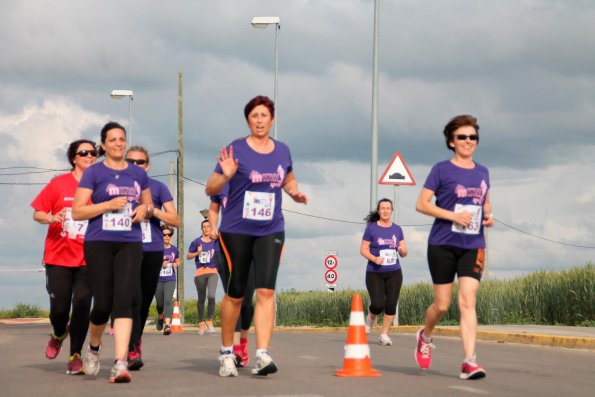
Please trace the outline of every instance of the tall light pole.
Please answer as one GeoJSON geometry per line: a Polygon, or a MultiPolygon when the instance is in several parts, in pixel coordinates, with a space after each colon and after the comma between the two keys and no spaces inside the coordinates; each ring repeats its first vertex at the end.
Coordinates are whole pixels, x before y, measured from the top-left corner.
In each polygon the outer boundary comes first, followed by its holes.
{"type": "Polygon", "coordinates": [[[253,27],[258,28],[266,29],[270,25],[275,25],[275,73],[274,92],[275,112],[274,131],[273,136],[276,141],[277,137],[277,122],[279,113],[278,100],[278,80],[279,38],[279,32],[281,27],[280,20],[278,16],[268,16],[263,17],[254,17],[251,23],[253,27]]]}
{"type": "Polygon", "coordinates": [[[372,99],[372,114],[371,137],[371,168],[370,191],[370,211],[374,210],[376,207],[378,188],[377,184],[378,180],[377,170],[378,164],[378,124],[377,120],[378,110],[378,56],[379,48],[378,44],[379,28],[379,0],[375,0],[374,5],[374,22],[373,45],[373,76],[372,99]]]}
{"type": "Polygon", "coordinates": [[[111,95],[112,99],[121,99],[125,97],[129,97],[129,115],[128,136],[129,146],[132,146],[132,133],[131,114],[131,110],[133,98],[133,91],[131,90],[112,90],[111,95]]]}

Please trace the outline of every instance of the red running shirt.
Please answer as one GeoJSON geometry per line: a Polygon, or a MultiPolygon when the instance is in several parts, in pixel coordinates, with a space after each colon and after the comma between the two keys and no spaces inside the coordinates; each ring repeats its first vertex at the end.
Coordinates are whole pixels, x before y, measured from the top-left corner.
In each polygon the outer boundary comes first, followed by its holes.
{"type": "Polygon", "coordinates": [[[72,203],[79,183],[70,172],[56,177],[49,182],[32,202],[31,207],[38,211],[43,211],[50,214],[56,214],[66,207],[65,220],[61,223],[56,222],[48,225],[48,231],[45,242],[43,263],[67,267],[76,267],[85,266],[83,250],[84,237],[88,221],[73,221],[71,215],[72,203]]]}

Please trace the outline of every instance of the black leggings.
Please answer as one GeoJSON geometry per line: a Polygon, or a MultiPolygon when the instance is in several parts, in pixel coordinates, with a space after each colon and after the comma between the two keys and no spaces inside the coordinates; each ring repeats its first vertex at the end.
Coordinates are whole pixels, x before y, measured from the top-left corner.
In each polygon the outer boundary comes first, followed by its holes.
{"type": "Polygon", "coordinates": [[[81,350],[89,327],[89,314],[92,297],[87,276],[87,271],[86,267],[67,267],[63,266],[46,264],[45,268],[46,272],[46,289],[50,297],[50,320],[53,327],[54,335],[59,336],[64,335],[69,319],[72,304],[72,315],[70,318],[70,356],[76,353],[81,354],[81,350]]]}
{"type": "Polygon", "coordinates": [[[252,236],[220,232],[220,243],[226,257],[226,265],[224,269],[227,295],[233,298],[243,298],[246,291],[250,270],[253,266],[254,282],[255,288],[275,289],[277,275],[284,242],[284,232],[273,233],[265,236],[252,236]]]}
{"type": "MultiPolygon", "coordinates": [[[[239,332],[242,330],[248,331],[250,327],[254,316],[254,310],[253,297],[255,290],[253,272],[254,274],[253,266],[252,266],[249,273],[247,283],[241,308],[239,320],[237,322],[235,331],[239,332]]],[[[216,253],[217,268],[225,293],[227,293],[227,281],[225,278],[225,273],[224,269],[226,266],[225,257],[219,252],[216,253]]]]}
{"type": "Polygon", "coordinates": [[[159,251],[155,251],[143,252],[140,279],[140,288],[139,295],[137,299],[137,303],[133,308],[134,312],[133,325],[129,346],[129,351],[133,351],[133,346],[140,341],[148,316],[150,306],[156,291],[163,262],[163,250],[159,251]]]}
{"type": "Polygon", "coordinates": [[[366,285],[371,301],[369,308],[369,312],[377,316],[384,311],[386,315],[396,315],[396,308],[400,293],[403,277],[401,269],[390,272],[366,272],[366,285]]]}
{"type": "Polygon", "coordinates": [[[133,308],[139,298],[142,251],[142,243],[125,243],[105,241],[84,241],[84,251],[91,288],[94,301],[90,319],[92,324],[96,325],[107,324],[111,313],[112,318],[133,318],[133,308]]]}

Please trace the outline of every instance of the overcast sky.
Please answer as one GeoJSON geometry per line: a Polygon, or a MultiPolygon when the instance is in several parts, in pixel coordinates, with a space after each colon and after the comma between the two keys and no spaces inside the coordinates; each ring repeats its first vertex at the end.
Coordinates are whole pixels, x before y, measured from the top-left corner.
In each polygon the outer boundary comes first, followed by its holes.
{"type": "MultiPolygon", "coordinates": [[[[0,193],[0,222],[6,235],[0,241],[0,309],[22,302],[48,306],[44,273],[31,271],[40,267],[46,227],[32,221],[30,202],[57,171],[38,173],[37,169],[11,167],[69,168],[64,153],[69,142],[82,137],[98,141],[100,127],[111,119],[128,126],[128,100],[112,100],[108,94],[114,89],[133,89],[132,140],[154,153],[177,149],[178,70],[184,75],[184,147],[185,201],[186,247],[199,233],[200,209],[208,206],[203,184],[213,169],[218,148],[247,133],[242,106],[258,93],[273,97],[275,31],[255,29],[249,24],[253,16],[280,16],[279,59],[278,135],[291,148],[296,176],[311,202],[305,207],[284,199],[285,212],[287,239],[277,289],[324,290],[324,251],[339,251],[338,288],[364,288],[365,261],[358,253],[370,200],[370,148],[374,1],[370,0],[116,1],[0,1],[0,193]]],[[[468,113],[479,118],[481,141],[474,159],[490,168],[495,227],[489,231],[488,277],[507,278],[542,269],[562,269],[584,264],[595,258],[595,23],[594,1],[480,0],[380,0],[379,176],[397,150],[401,153],[418,185],[399,187],[398,213],[409,247],[409,256],[402,260],[405,284],[430,280],[425,257],[430,218],[415,212],[415,201],[432,164],[450,157],[442,137],[442,128],[453,115],[468,113]]],[[[166,175],[173,152],[154,157],[149,175],[166,175]]],[[[186,261],[186,297],[196,298],[192,262],[186,261]]],[[[378,197],[394,197],[392,186],[379,186],[378,197]]],[[[168,177],[156,177],[167,184],[168,177]]]]}

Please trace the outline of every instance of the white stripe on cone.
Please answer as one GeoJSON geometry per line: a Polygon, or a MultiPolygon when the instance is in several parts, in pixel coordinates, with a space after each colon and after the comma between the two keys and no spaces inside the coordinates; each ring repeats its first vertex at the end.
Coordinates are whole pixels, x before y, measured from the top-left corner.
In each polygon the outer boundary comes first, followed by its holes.
{"type": "Polygon", "coordinates": [[[364,312],[351,312],[350,317],[349,325],[352,326],[365,326],[364,312]]]}
{"type": "Polygon", "coordinates": [[[368,344],[352,344],[345,346],[345,358],[352,359],[360,359],[370,357],[370,349],[368,344]]]}
{"type": "Polygon", "coordinates": [[[178,305],[174,305],[172,320],[171,324],[174,325],[181,325],[179,314],[179,309],[178,305]],[[176,315],[177,313],[177,317],[176,315]]]}

